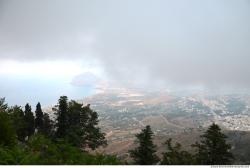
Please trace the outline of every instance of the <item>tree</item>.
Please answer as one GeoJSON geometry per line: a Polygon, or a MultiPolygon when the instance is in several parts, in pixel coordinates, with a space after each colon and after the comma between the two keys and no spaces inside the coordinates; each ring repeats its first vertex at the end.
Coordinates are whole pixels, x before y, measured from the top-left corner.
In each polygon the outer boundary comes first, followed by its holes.
{"type": "Polygon", "coordinates": [[[52,121],[47,113],[44,113],[43,118],[43,123],[42,134],[48,137],[51,137],[53,134],[53,121],[52,121]]]}
{"type": "Polygon", "coordinates": [[[40,134],[36,134],[31,136],[25,145],[21,144],[17,144],[16,146],[10,148],[5,146],[0,146],[0,165],[97,165],[101,164],[102,165],[106,165],[121,164],[117,158],[113,156],[97,154],[96,155],[92,155],[86,152],[84,152],[80,149],[73,146],[66,142],[62,141],[56,142],[40,134]]]}
{"type": "Polygon", "coordinates": [[[163,153],[163,159],[161,163],[163,165],[189,165],[194,163],[192,155],[186,151],[182,150],[181,149],[181,144],[177,143],[175,143],[174,147],[172,144],[172,140],[170,137],[165,143],[167,146],[167,151],[163,153]]]}
{"type": "Polygon", "coordinates": [[[25,110],[24,112],[25,116],[24,117],[26,125],[26,135],[29,137],[34,134],[35,128],[35,120],[34,116],[32,112],[31,106],[27,103],[25,106],[25,110]]]}
{"type": "Polygon", "coordinates": [[[196,155],[197,161],[198,164],[213,165],[224,165],[231,164],[233,157],[232,153],[230,151],[231,147],[230,144],[226,144],[226,138],[227,138],[221,131],[220,127],[217,125],[213,123],[208,129],[201,137],[201,142],[193,145],[198,151],[196,155]]]}
{"type": "Polygon", "coordinates": [[[129,152],[132,158],[134,159],[135,163],[135,164],[144,165],[152,165],[158,163],[159,159],[155,153],[156,151],[156,145],[153,144],[153,140],[152,139],[153,133],[149,125],[147,127],[141,131],[142,132],[136,135],[137,140],[134,142],[139,143],[139,146],[133,150],[130,150],[129,152]]]}
{"type": "Polygon", "coordinates": [[[13,127],[12,123],[10,119],[10,117],[7,112],[0,111],[0,145],[6,146],[10,147],[15,145],[16,143],[16,138],[15,129],[13,127]]]}
{"type": "Polygon", "coordinates": [[[22,142],[26,141],[25,140],[26,134],[26,124],[24,116],[24,113],[20,106],[14,106],[8,109],[8,114],[9,112],[12,122],[13,126],[15,129],[17,136],[18,140],[22,142]]]}
{"type": "Polygon", "coordinates": [[[8,106],[5,102],[5,98],[0,98],[0,112],[3,111],[1,112],[5,111],[7,111],[5,110],[9,107],[8,106]]]}
{"type": "Polygon", "coordinates": [[[12,147],[2,146],[0,146],[0,165],[17,165],[26,164],[22,162],[25,160],[29,160],[31,158],[27,158],[27,154],[28,154],[25,149],[23,145],[19,144],[16,145],[12,147]]]}
{"type": "MultiPolygon", "coordinates": [[[[93,155],[88,153],[87,151],[82,150],[81,145],[94,149],[97,147],[106,143],[104,135],[98,126],[98,117],[97,113],[90,109],[90,106],[84,106],[74,101],[67,102],[67,99],[66,112],[65,116],[67,124],[63,136],[57,139],[52,139],[50,134],[53,134],[53,122],[45,112],[43,115],[43,126],[41,132],[33,135],[35,127],[35,120],[30,105],[26,104],[24,112],[20,106],[14,106],[10,108],[3,102],[5,101],[0,102],[2,108],[0,108],[0,164],[22,165],[47,164],[61,164],[65,165],[80,164],[89,164],[93,165],[104,164],[122,164],[115,156],[113,156],[98,154],[93,155]],[[26,143],[16,143],[17,136],[20,141],[24,141],[26,143]],[[19,135],[19,134],[23,129],[23,133],[19,135]],[[28,139],[26,141],[25,140],[28,135],[28,139]],[[73,143],[75,136],[76,140],[73,143]]],[[[38,106],[36,112],[38,112],[40,107],[38,106]]],[[[61,105],[60,110],[64,109],[61,105]]]]}
{"type": "Polygon", "coordinates": [[[69,102],[66,96],[61,96],[58,102],[58,104],[54,109],[55,112],[56,110],[57,118],[57,123],[56,125],[57,129],[56,133],[56,137],[59,138],[63,139],[75,146],[79,147],[80,148],[88,148],[95,149],[100,146],[102,145],[106,145],[105,134],[101,132],[100,128],[98,126],[98,114],[92,110],[91,110],[89,105],[84,107],[82,104],[80,104],[73,100],[69,102]]]}
{"type": "Polygon", "coordinates": [[[11,120],[10,116],[7,112],[8,105],[5,103],[5,99],[3,98],[1,98],[0,101],[0,145],[7,146],[14,146],[16,143],[16,133],[11,120]]]}
{"type": "Polygon", "coordinates": [[[67,96],[62,96],[59,98],[58,105],[52,110],[56,111],[57,118],[56,121],[57,119],[56,127],[57,125],[56,136],[58,138],[63,138],[65,137],[67,133],[67,129],[69,128],[68,117],[68,100],[67,96]]]}
{"type": "Polygon", "coordinates": [[[72,101],[69,102],[68,107],[68,120],[69,126],[67,129],[67,134],[65,138],[65,139],[73,145],[79,147],[80,149],[82,141],[84,132],[80,124],[81,118],[80,119],[81,115],[80,115],[82,108],[82,104],[80,104],[72,100],[72,101]]]}
{"type": "Polygon", "coordinates": [[[82,146],[83,148],[87,147],[93,149],[95,149],[100,146],[108,144],[107,143],[107,141],[105,139],[105,134],[101,132],[101,130],[98,126],[99,121],[97,112],[93,111],[90,107],[90,105],[89,105],[82,107],[82,109],[80,115],[80,124],[83,131],[82,146]]]}
{"type": "Polygon", "coordinates": [[[71,143],[75,146],[77,146],[83,148],[88,148],[95,149],[100,146],[102,145],[106,145],[107,143],[105,139],[105,134],[101,132],[100,128],[98,126],[99,121],[98,120],[98,114],[90,108],[90,105],[84,106],[72,100],[69,103],[68,117],[69,121],[68,120],[69,125],[66,138],[71,143]]]}
{"type": "Polygon", "coordinates": [[[41,133],[43,128],[43,112],[42,111],[40,102],[38,102],[37,106],[36,104],[36,108],[35,115],[36,113],[35,124],[35,128],[36,128],[38,133],[41,133]]]}

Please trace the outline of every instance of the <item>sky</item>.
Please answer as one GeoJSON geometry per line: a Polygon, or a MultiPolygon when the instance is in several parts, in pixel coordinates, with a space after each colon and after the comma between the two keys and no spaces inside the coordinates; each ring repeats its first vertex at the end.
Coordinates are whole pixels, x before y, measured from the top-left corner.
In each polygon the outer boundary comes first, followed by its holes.
{"type": "Polygon", "coordinates": [[[23,104],[27,102],[34,103],[38,101],[47,105],[55,103],[60,95],[67,95],[73,99],[79,99],[95,93],[95,88],[106,87],[141,87],[147,89],[157,88],[180,89],[193,89],[202,90],[207,89],[214,92],[225,90],[231,92],[250,92],[250,0],[160,0],[21,0],[0,0],[0,97],[5,97],[10,104],[23,104]]]}

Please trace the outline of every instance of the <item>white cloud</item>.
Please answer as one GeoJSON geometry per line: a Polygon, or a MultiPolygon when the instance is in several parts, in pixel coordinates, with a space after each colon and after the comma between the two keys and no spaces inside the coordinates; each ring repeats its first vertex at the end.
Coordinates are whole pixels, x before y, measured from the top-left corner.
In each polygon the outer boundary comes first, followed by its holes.
{"type": "Polygon", "coordinates": [[[33,76],[37,76],[46,77],[44,76],[51,77],[60,77],[65,76],[63,77],[73,76],[77,74],[82,72],[83,70],[80,66],[72,62],[66,61],[52,61],[32,62],[28,62],[8,61],[1,61],[0,66],[0,74],[9,75],[33,76]]]}
{"type": "Polygon", "coordinates": [[[164,85],[171,83],[183,86],[196,85],[210,87],[221,87],[228,86],[236,88],[250,86],[250,65],[250,31],[250,5],[249,1],[221,0],[192,0],[188,1],[184,0],[125,0],[82,1],[74,0],[48,0],[40,1],[26,0],[20,1],[11,0],[2,2],[2,7],[0,11],[0,61],[7,59],[30,62],[35,65],[21,65],[13,66],[7,65],[6,70],[0,68],[2,73],[13,73],[51,75],[69,75],[80,74],[86,71],[96,71],[100,74],[104,74],[119,82],[141,84],[146,83],[152,86],[157,82],[164,85]],[[94,61],[98,60],[99,64],[94,64],[82,71],[83,66],[78,66],[79,62],[84,63],[94,61]],[[48,68],[43,72],[46,63],[39,64],[32,61],[45,61],[56,61],[52,64],[48,63],[48,68]],[[74,60],[75,64],[68,64],[67,60],[74,60]],[[55,63],[62,59],[65,63],[55,63]]]}

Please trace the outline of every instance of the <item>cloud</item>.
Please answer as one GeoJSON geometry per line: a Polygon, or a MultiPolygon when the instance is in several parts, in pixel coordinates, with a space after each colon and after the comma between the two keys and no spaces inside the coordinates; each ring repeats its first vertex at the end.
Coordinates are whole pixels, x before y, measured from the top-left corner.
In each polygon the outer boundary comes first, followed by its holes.
{"type": "Polygon", "coordinates": [[[171,1],[158,0],[154,1],[147,0],[129,1],[114,0],[94,1],[58,1],[54,0],[36,1],[27,0],[21,1],[9,1],[2,1],[2,8],[0,14],[0,59],[12,59],[22,61],[56,60],[60,59],[87,62],[93,60],[98,60],[99,64],[110,78],[126,85],[145,85],[149,87],[153,85],[174,85],[185,86],[200,85],[213,88],[220,87],[249,88],[250,84],[250,63],[250,1],[217,0],[203,1],[194,0],[188,1],[183,0],[171,1]]]}
{"type": "Polygon", "coordinates": [[[89,86],[95,86],[102,81],[100,80],[102,79],[100,79],[94,74],[90,72],[86,72],[81,74],[80,74],[76,76],[72,79],[71,84],[74,86],[80,87],[89,86]]]}

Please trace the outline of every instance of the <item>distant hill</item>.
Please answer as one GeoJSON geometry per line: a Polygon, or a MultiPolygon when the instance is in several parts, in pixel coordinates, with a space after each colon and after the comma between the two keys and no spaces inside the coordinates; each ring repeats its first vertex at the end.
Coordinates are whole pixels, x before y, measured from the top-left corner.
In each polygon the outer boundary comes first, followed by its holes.
{"type": "MultiPolygon", "coordinates": [[[[123,158],[128,158],[128,149],[133,148],[134,135],[139,132],[146,125],[151,125],[156,136],[155,141],[159,147],[159,155],[164,149],[162,143],[168,138],[172,138],[180,142],[189,150],[192,143],[199,139],[199,135],[213,122],[221,126],[226,132],[233,147],[233,151],[237,158],[237,163],[246,162],[248,156],[250,156],[250,129],[250,95],[219,95],[215,96],[200,94],[183,95],[172,93],[166,91],[158,92],[153,92],[124,89],[125,88],[113,88],[115,89],[104,90],[94,95],[78,101],[84,104],[91,104],[91,108],[98,112],[100,121],[100,126],[106,134],[109,145],[104,149],[99,149],[107,153],[116,154],[123,158]]],[[[47,108],[46,111],[50,112],[52,108],[47,108]]]]}

